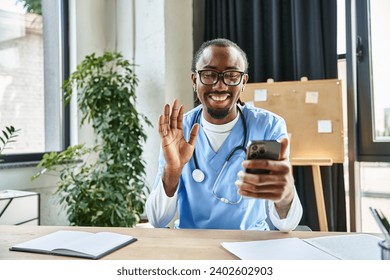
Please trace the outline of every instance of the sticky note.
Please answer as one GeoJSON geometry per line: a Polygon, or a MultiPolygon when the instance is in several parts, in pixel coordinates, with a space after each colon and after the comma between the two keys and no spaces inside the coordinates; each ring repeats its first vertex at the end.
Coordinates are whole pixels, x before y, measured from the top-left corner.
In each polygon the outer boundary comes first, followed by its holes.
{"type": "Polygon", "coordinates": [[[318,120],[318,133],[332,133],[332,121],[330,120],[318,120]]]}
{"type": "Polygon", "coordinates": [[[309,91],[305,93],[307,94],[306,95],[305,102],[308,103],[317,104],[318,102],[319,96],[319,92],[313,91],[309,91]]]}
{"type": "Polygon", "coordinates": [[[254,101],[256,102],[260,102],[267,101],[267,90],[265,89],[256,89],[254,93],[254,101]]]}

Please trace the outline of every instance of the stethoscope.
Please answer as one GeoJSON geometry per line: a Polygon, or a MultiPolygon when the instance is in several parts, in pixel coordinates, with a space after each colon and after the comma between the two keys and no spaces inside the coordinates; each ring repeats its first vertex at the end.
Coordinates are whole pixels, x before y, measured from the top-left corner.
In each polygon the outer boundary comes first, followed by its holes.
{"type": "MultiPolygon", "coordinates": [[[[225,163],[223,169],[227,164],[236,151],[241,150],[245,151],[246,153],[247,132],[247,128],[246,121],[241,109],[238,105],[237,108],[240,114],[244,130],[244,137],[242,142],[240,146],[236,146],[235,149],[234,147],[227,157],[225,161],[225,163]]],[[[194,150],[193,156],[195,167],[195,168],[192,173],[193,180],[199,183],[203,182],[205,178],[205,174],[204,173],[199,167],[196,155],[196,151],[194,150]]],[[[202,111],[202,109],[200,109],[197,114],[195,118],[194,124],[199,122],[199,118],[202,111]]]]}

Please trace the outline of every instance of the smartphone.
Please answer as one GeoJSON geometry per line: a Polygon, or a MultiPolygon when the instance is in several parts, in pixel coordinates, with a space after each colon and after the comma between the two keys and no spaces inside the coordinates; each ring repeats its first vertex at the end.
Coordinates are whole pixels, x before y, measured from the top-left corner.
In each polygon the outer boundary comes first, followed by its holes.
{"type": "MultiPolygon", "coordinates": [[[[281,148],[281,144],[278,141],[274,140],[258,140],[254,141],[251,141],[251,142],[247,150],[247,154],[246,158],[247,160],[258,159],[267,159],[278,160],[281,148]]],[[[247,174],[248,173],[257,174],[268,174],[270,170],[254,169],[246,169],[247,174]]]]}

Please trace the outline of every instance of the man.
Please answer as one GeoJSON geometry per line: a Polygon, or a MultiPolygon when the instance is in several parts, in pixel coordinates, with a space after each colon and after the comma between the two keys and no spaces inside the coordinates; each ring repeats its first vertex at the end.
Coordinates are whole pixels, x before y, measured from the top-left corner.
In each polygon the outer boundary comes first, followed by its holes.
{"type": "Polygon", "coordinates": [[[271,229],[267,219],[280,231],[292,231],[298,224],[302,215],[302,207],[296,192],[290,164],[288,160],[288,142],[286,125],[282,118],[270,112],[248,105],[241,104],[240,97],[248,80],[248,65],[246,54],[234,43],[225,39],[216,39],[204,43],[195,55],[192,64],[192,85],[201,104],[184,115],[184,108],[175,100],[171,108],[167,103],[164,107],[164,114],[159,117],[159,132],[162,143],[160,155],[159,168],[154,187],[146,203],[146,212],[150,223],[156,227],[166,227],[179,209],[179,218],[175,223],[176,228],[245,229],[266,230],[271,229]],[[250,140],[279,140],[282,146],[279,160],[245,160],[245,150],[250,140]],[[269,170],[269,174],[252,174],[244,172],[246,168],[269,170]]]}

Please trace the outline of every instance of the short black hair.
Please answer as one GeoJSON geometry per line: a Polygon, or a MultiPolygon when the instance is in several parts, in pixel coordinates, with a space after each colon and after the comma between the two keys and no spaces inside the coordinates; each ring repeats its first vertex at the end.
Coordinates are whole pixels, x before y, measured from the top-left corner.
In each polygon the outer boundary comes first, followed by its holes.
{"type": "Polygon", "coordinates": [[[223,38],[215,38],[217,39],[210,40],[203,43],[193,57],[191,69],[194,73],[196,70],[196,65],[198,62],[203,52],[206,48],[210,46],[227,47],[232,47],[239,51],[244,61],[245,66],[244,72],[247,73],[249,64],[248,61],[246,53],[235,43],[227,39],[223,38]]]}

